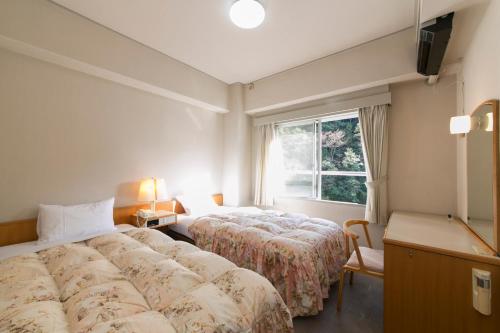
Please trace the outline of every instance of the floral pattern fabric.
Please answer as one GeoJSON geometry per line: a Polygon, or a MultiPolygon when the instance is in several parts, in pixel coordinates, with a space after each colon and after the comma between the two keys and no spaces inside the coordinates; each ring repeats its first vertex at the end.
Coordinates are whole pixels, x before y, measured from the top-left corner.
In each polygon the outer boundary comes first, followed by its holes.
{"type": "Polygon", "coordinates": [[[72,243],[0,261],[0,332],[143,332],[147,333],[164,332],[293,332],[291,315],[278,292],[266,279],[251,271],[244,269],[217,255],[202,250],[190,244],[175,241],[158,231],[149,229],[134,229],[125,234],[113,233],[93,238],[84,242],[72,243]]]}
{"type": "Polygon", "coordinates": [[[343,230],[335,223],[324,219],[310,218],[302,214],[289,214],[272,211],[244,212],[239,211],[226,214],[212,214],[198,218],[188,228],[195,242],[201,249],[221,255],[240,267],[252,270],[266,277],[278,291],[294,316],[314,315],[323,309],[323,299],[328,296],[330,286],[338,280],[340,271],[345,261],[343,230]]]}

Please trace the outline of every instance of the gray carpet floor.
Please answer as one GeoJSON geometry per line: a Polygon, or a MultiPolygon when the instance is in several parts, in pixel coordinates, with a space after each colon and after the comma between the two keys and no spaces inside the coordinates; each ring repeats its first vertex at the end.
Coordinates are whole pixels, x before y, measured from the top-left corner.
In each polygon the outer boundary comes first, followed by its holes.
{"type": "Polygon", "coordinates": [[[352,333],[356,332],[371,333],[379,333],[383,332],[383,280],[373,277],[365,276],[360,274],[354,276],[354,281],[353,285],[349,285],[348,279],[345,280],[342,311],[337,312],[336,307],[338,287],[338,282],[333,285],[330,292],[330,297],[324,301],[324,310],[315,316],[305,317],[297,317],[293,319],[295,333],[320,333],[324,332],[339,333],[352,333]]]}

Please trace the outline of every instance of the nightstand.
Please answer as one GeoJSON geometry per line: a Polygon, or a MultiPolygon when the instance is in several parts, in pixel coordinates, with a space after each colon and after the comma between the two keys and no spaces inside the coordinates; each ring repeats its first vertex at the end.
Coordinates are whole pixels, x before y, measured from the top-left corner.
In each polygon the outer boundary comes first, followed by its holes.
{"type": "Polygon", "coordinates": [[[177,223],[177,214],[174,212],[158,210],[155,215],[145,218],[138,216],[136,212],[131,216],[136,223],[136,227],[144,227],[156,229],[156,228],[160,228],[177,223]]]}

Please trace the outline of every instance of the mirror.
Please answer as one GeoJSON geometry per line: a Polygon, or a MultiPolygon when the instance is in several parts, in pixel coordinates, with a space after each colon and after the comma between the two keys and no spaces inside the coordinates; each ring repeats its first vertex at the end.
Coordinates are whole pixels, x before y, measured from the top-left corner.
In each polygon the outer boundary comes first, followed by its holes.
{"type": "Polygon", "coordinates": [[[498,191],[499,143],[499,135],[498,100],[492,100],[482,103],[471,115],[471,129],[467,136],[467,208],[468,224],[474,232],[499,253],[498,244],[499,238],[497,225],[498,203],[499,195],[498,191]]]}

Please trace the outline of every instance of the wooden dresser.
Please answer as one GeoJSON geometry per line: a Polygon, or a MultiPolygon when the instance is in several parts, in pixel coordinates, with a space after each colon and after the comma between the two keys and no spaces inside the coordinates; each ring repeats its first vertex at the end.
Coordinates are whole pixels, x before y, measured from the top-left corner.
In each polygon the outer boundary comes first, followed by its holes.
{"type": "Polygon", "coordinates": [[[412,213],[394,212],[391,217],[384,236],[384,332],[406,333],[417,332],[427,333],[436,332],[442,333],[477,332],[500,332],[500,258],[495,256],[493,251],[468,229],[464,223],[458,220],[450,220],[442,216],[412,213]],[[472,267],[491,272],[491,290],[492,314],[488,316],[482,315],[472,307],[472,267]]]}

